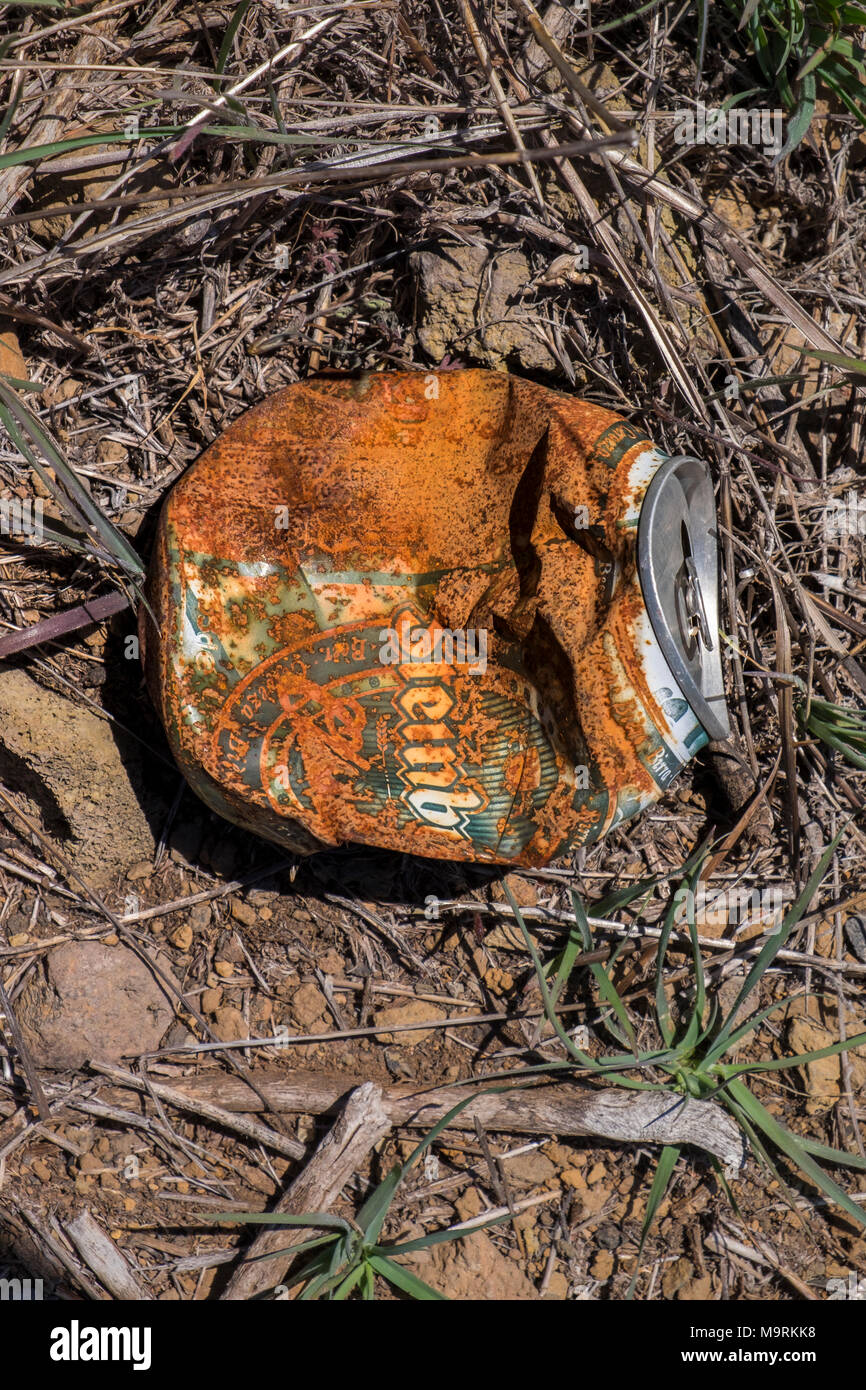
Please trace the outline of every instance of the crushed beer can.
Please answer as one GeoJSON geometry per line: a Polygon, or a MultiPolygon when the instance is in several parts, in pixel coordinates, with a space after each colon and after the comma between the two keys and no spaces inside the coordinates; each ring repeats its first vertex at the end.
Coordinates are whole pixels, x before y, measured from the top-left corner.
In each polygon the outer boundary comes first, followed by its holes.
{"type": "Polygon", "coordinates": [[[704,462],[661,452],[638,426],[607,410],[503,372],[456,370],[317,377],[286,388],[245,413],[181,476],[163,509],[140,624],[147,680],[180,768],[201,798],[219,815],[300,854],[349,842],[445,859],[538,867],[594,841],[656,800],[698,748],[728,734],[719,643],[716,519],[711,478],[704,462]]]}

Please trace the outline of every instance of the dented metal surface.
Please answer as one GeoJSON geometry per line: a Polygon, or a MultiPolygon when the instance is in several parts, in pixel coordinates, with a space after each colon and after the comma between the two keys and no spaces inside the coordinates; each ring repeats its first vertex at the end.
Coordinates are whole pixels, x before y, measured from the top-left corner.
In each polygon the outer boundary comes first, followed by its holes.
{"type": "Polygon", "coordinates": [[[287,388],[246,413],[185,473],[165,502],[149,579],[149,598],[159,629],[142,609],[141,629],[148,684],[183,773],[206,803],[224,816],[294,851],[354,842],[447,859],[542,866],[571,847],[589,843],[657,798],[708,736],[677,686],[649,621],[637,569],[637,524],[644,492],[665,458],[638,429],[612,412],[502,373],[467,370],[316,378],[287,388]]]}

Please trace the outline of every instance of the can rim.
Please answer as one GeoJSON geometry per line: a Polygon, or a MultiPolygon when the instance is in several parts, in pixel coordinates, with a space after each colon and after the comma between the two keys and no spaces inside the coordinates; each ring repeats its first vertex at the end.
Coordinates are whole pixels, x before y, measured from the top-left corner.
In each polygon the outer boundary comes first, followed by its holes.
{"type": "Polygon", "coordinates": [[[685,699],[711,739],[725,739],[731,734],[725,698],[718,625],[719,598],[717,529],[712,477],[705,461],[690,455],[667,456],[649,483],[638,519],[638,570],[643,598],[656,639],[685,699]],[[682,617],[693,604],[696,624],[691,650],[687,649],[682,617]]]}

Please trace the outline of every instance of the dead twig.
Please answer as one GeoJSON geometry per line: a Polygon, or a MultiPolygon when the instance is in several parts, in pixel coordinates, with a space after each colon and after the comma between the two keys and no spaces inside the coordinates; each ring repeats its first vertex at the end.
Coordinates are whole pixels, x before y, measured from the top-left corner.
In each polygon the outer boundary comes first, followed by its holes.
{"type": "MultiPolygon", "coordinates": [[[[327,1211],[337,1199],[344,1185],[362,1166],[370,1151],[391,1129],[392,1121],[384,1106],[381,1092],[375,1084],[366,1081],[352,1091],[339,1118],[303,1170],[288,1187],[273,1211],[298,1215],[307,1212],[327,1211]]],[[[222,1296],[226,1301],[249,1300],[278,1284],[292,1261],[292,1248],[309,1237],[304,1229],[276,1225],[262,1230],[245,1253],[243,1262],[232,1276],[222,1296]],[[286,1250],[285,1255],[275,1253],[286,1250]]]]}

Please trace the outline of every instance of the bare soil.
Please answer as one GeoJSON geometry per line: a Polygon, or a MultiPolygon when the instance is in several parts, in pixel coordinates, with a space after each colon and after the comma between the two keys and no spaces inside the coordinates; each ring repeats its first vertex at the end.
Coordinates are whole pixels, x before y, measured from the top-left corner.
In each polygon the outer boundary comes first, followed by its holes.
{"type": "MultiPolygon", "coordinates": [[[[562,947],[572,887],[587,905],[651,875],[664,881],[642,909],[623,907],[598,941],[636,940],[612,971],[646,1046],[652,1045],[656,939],[650,935],[689,856],[709,833],[730,841],[712,882],[796,895],[844,819],[850,822],[825,879],[754,1004],[787,1000],[740,1049],[742,1062],[818,1048],[866,1029],[857,915],[866,901],[862,773],[800,733],[771,673],[795,671],[825,697],[863,706],[866,589],[862,534],[827,535],[826,508],[862,485],[862,387],[802,347],[863,355],[864,135],[828,103],[801,148],[776,166],[753,148],[674,146],[670,113],[695,97],[694,34],[648,22],[589,41],[559,5],[544,12],[581,84],[640,137],[624,156],[659,174],[650,190],[607,149],[524,165],[475,159],[610,133],[573,85],[530,41],[518,8],[486,6],[475,41],[468,6],[447,1],[341,11],[263,4],[246,9],[217,69],[235,6],[144,3],[84,23],[3,8],[19,65],[0,61],[1,106],[16,102],[0,153],[86,136],[91,141],[0,167],[2,373],[40,386],[23,394],[104,511],[147,557],[157,509],[171,483],[247,406],[314,371],[477,365],[513,371],[628,414],[668,451],[705,454],[719,481],[727,687],[742,763],[732,782],[707,752],[691,762],[658,805],[590,850],[508,880],[546,960],[562,947]],[[108,143],[137,114],[146,145],[108,143]],[[222,108],[218,94],[263,69],[222,108]],[[204,129],[189,139],[176,131],[201,113],[204,129]],[[744,823],[745,806],[765,786],[765,803],[744,823]]],[[[250,1110],[208,1117],[138,1086],[220,1084],[243,1074],[260,1092],[272,1077],[434,1087],[564,1060],[498,874],[351,848],[294,862],[210,814],[181,781],[142,683],[130,611],[7,657],[0,666],[0,975],[10,1007],[0,1037],[0,1267],[38,1277],[60,1298],[100,1298],[113,1291],[68,1236],[69,1222],[87,1208],[153,1300],[217,1300],[250,1236],[219,1214],[270,1209],[333,1125],[341,1105],[275,1113],[250,1089],[250,1110]],[[27,1056],[49,952],[92,941],[155,962],[175,1013],[153,1056],[120,1028],[81,1066],[27,1056]]],[[[622,1300],[634,1270],[658,1145],[485,1129],[445,1131],[399,1189],[383,1238],[409,1239],[504,1208],[504,1224],[413,1256],[413,1269],[452,1298],[622,1300]]],[[[643,1300],[824,1300],[830,1280],[866,1273],[866,1239],[778,1155],[775,1176],[752,1153],[728,1190],[700,1148],[684,1151],[641,1259],[636,1295],[643,1300]]],[[[125,582],[102,558],[0,536],[0,635],[24,628],[125,582]]],[[[799,1134],[863,1155],[863,1050],[749,1082],[770,1111],[799,1134]]],[[[702,920],[704,966],[724,1005],[733,1003],[758,934],[702,920]]],[[[401,1122],[374,1146],[333,1207],[354,1216],[373,1183],[409,1154],[423,1130],[401,1122]]],[[[581,966],[562,1001],[595,1057],[610,1049],[593,977],[581,966]]],[[[58,506],[6,437],[0,447],[0,497],[43,497],[46,525],[60,521],[58,506]]],[[[706,104],[748,85],[735,48],[704,74],[706,104]]],[[[666,966],[674,1010],[686,1008],[694,967],[680,943],[666,966]]],[[[859,1200],[865,1178],[837,1168],[835,1179],[859,1200]]]]}

